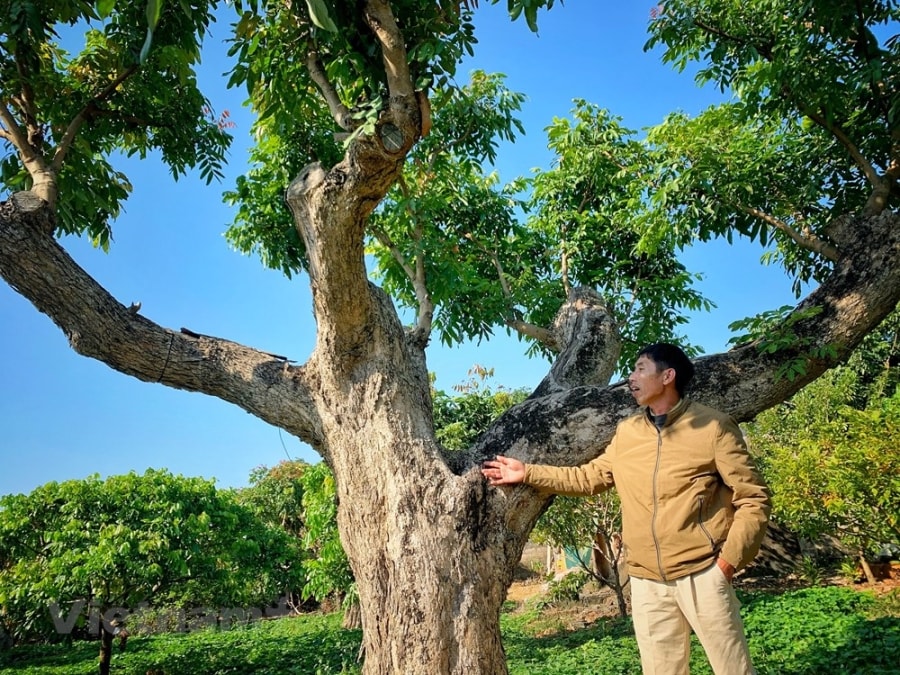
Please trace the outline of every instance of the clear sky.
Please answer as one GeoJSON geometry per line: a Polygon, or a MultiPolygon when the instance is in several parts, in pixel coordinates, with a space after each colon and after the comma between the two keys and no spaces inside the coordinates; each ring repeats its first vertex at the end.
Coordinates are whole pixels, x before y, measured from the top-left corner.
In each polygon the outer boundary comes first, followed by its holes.
{"type": "MultiPolygon", "coordinates": [[[[215,478],[219,487],[245,485],[251,469],[289,458],[317,461],[318,457],[298,440],[221,400],[138,381],[72,352],[61,330],[5,284],[0,287],[0,494],[29,491],[48,481],[165,468],[177,474],[215,478]]],[[[218,112],[228,109],[237,125],[226,182],[208,187],[194,175],[173,183],[165,167],[154,160],[125,160],[120,167],[132,180],[134,191],[114,229],[114,242],[108,255],[75,238],[61,242],[80,264],[123,303],[142,302],[141,314],[162,325],[222,337],[304,362],[313,347],[314,328],[306,277],[288,279],[229,249],[222,235],[232,217],[220,195],[245,168],[251,118],[242,106],[243,92],[224,89],[226,20],[215,25],[204,58],[205,91],[218,112]]],[[[598,2],[594,0],[570,0],[539,16],[540,35],[534,36],[521,21],[509,23],[504,2],[478,10],[476,57],[460,68],[460,82],[475,68],[507,74],[507,86],[528,96],[521,118],[528,133],[514,144],[504,144],[497,167],[504,181],[550,164],[543,128],[555,117],[568,116],[574,98],[584,98],[623,118],[625,125],[637,131],[660,122],[669,111],[682,110],[693,115],[722,98],[715,89],[698,89],[690,74],[679,74],[660,61],[660,54],[643,52],[652,2],[598,2]]],[[[710,354],[727,348],[729,322],[793,302],[789,280],[779,269],[760,267],[757,247],[714,243],[685,253],[687,268],[706,275],[700,289],[719,306],[712,314],[694,317],[684,331],[710,354]]],[[[475,363],[495,369],[495,386],[534,387],[545,373],[549,363],[524,357],[524,344],[502,335],[492,342],[447,349],[436,343],[428,351],[429,369],[437,374],[437,387],[446,390],[467,378],[467,370],[475,363]]]]}

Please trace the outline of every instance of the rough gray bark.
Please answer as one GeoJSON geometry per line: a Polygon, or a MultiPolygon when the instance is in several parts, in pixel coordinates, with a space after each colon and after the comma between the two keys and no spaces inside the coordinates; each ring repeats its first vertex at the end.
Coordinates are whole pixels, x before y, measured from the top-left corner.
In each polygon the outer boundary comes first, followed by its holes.
{"type": "MultiPolygon", "coordinates": [[[[58,324],[76,350],[137,378],[221,397],[309,442],[328,459],[337,476],[341,535],[359,583],[367,672],[505,673],[498,623],[500,607],[532,525],[547,501],[529,488],[488,489],[476,469],[482,458],[503,452],[530,461],[572,464],[585,461],[601,451],[618,421],[634,407],[623,383],[607,387],[583,384],[616,359],[616,349],[591,355],[592,368],[564,367],[597,331],[581,331],[581,325],[604,325],[603,306],[580,295],[562,311],[578,319],[561,321],[564,348],[550,384],[502,417],[466,454],[464,464],[451,466],[434,439],[426,364],[421,346],[404,331],[388,298],[366,279],[359,241],[371,198],[358,200],[354,212],[342,192],[356,190],[345,166],[329,172],[314,168],[289,191],[299,222],[315,259],[312,278],[318,333],[317,349],[304,366],[224,340],[159,326],[116,301],[74,263],[46,232],[53,213],[44,203],[20,193],[0,206],[0,275],[58,324]]],[[[833,344],[842,359],[900,300],[900,224],[896,215],[888,211],[875,218],[846,220],[841,258],[832,277],[801,304],[823,306],[823,313],[798,328],[821,344],[833,344]]],[[[792,382],[774,378],[775,368],[796,354],[762,355],[752,346],[698,360],[694,397],[725,409],[743,421],[781,401],[834,363],[809,362],[806,376],[792,382]]]]}
{"type": "MultiPolygon", "coordinates": [[[[618,355],[618,340],[602,302],[587,290],[574,290],[554,329],[562,352],[547,377],[529,399],[503,416],[462,457],[449,458],[435,441],[423,334],[404,330],[388,297],[368,281],[362,253],[367,217],[396,180],[407,153],[427,125],[411,83],[402,40],[386,1],[366,0],[365,17],[382,47],[391,96],[373,137],[358,137],[341,163],[330,169],[311,164],[288,188],[287,199],[308,254],[317,343],[305,365],[190,330],[165,328],[118,302],[78,267],[53,238],[54,210],[36,194],[19,193],[0,205],[0,275],[60,327],[76,351],[139,379],[219,397],[295,435],[320,452],[334,470],[340,502],[338,516],[342,539],[358,582],[367,674],[410,673],[501,674],[506,672],[499,632],[499,611],[529,533],[548,500],[527,487],[488,489],[477,470],[482,459],[501,453],[530,461],[577,465],[597,455],[607,443],[617,422],[634,408],[625,384],[604,387],[618,355]],[[382,146],[380,132],[388,127],[400,145],[382,146]]],[[[793,381],[775,378],[776,368],[803,354],[786,351],[764,356],[753,345],[698,360],[693,396],[745,420],[781,401],[845,357],[900,301],[900,217],[888,211],[840,219],[829,234],[838,254],[834,274],[799,306],[823,308],[817,317],[797,324],[799,336],[836,349],[836,359],[806,362],[806,375],[793,381]]]]}

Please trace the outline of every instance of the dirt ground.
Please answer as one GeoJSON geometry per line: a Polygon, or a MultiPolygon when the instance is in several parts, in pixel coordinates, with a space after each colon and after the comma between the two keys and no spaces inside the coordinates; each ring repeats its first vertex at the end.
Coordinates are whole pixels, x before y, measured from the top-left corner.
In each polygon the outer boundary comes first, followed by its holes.
{"type": "MultiPolygon", "coordinates": [[[[566,603],[557,607],[547,608],[541,613],[545,616],[553,618],[569,630],[585,627],[602,618],[611,618],[619,615],[618,606],[615,595],[609,588],[601,587],[592,582],[585,587],[578,602],[566,603]]],[[[529,543],[526,547],[515,579],[508,590],[507,600],[522,605],[531,600],[536,600],[547,591],[546,571],[547,559],[546,547],[529,543]]],[[[626,600],[630,599],[626,585],[626,600]]]]}

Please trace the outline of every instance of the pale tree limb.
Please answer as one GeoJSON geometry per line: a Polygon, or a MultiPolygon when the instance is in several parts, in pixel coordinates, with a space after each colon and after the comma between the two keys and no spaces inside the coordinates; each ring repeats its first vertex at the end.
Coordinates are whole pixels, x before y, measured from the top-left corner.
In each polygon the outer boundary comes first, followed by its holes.
{"type": "Polygon", "coordinates": [[[422,221],[410,206],[410,190],[401,172],[397,182],[402,193],[407,200],[405,209],[413,225],[412,240],[417,251],[415,258],[415,268],[412,267],[387,233],[379,227],[372,227],[373,235],[384,245],[404,271],[412,284],[417,300],[417,323],[413,333],[413,340],[424,348],[429,340],[433,324],[435,306],[427,287],[425,264],[425,253],[421,246],[424,235],[424,227],[422,221]]]}
{"type": "Polygon", "coordinates": [[[421,245],[423,238],[423,226],[420,218],[415,218],[414,241],[417,245],[417,253],[415,257],[415,271],[413,280],[418,306],[417,325],[413,333],[414,341],[423,347],[427,345],[433,324],[435,306],[427,287],[425,264],[425,253],[421,245]]]}
{"type": "Polygon", "coordinates": [[[391,254],[394,259],[402,269],[411,282],[415,284],[416,278],[416,271],[386,232],[382,228],[372,225],[369,229],[375,237],[391,254]]]}
{"type": "Polygon", "coordinates": [[[529,337],[548,348],[551,351],[555,352],[559,350],[559,346],[556,341],[553,331],[544,327],[515,318],[508,318],[503,322],[509,327],[525,337],[529,337]]]}
{"type": "MultiPolygon", "coordinates": [[[[25,126],[25,134],[28,151],[36,153],[43,165],[43,157],[41,153],[43,141],[43,131],[38,121],[39,117],[37,108],[34,103],[34,92],[30,83],[32,79],[24,64],[24,59],[16,58],[16,65],[21,85],[20,95],[14,95],[9,99],[21,112],[25,126]]],[[[22,157],[30,156],[26,154],[22,157]]]]}
{"type": "Polygon", "coordinates": [[[307,55],[306,66],[311,78],[325,101],[333,118],[339,127],[347,131],[352,131],[355,126],[350,110],[342,103],[336,89],[328,78],[317,52],[313,50],[307,55]]]}
{"type": "Polygon", "coordinates": [[[28,153],[35,154],[28,143],[26,133],[21,129],[11,111],[7,108],[5,104],[0,104],[0,120],[6,128],[1,130],[4,138],[10,141],[23,156],[27,156],[28,153]]]}
{"type": "Polygon", "coordinates": [[[802,248],[818,254],[833,262],[839,260],[839,253],[837,248],[813,235],[805,235],[781,220],[757,208],[735,203],[731,205],[747,214],[762,220],[769,225],[781,231],[802,248]]]}
{"type": "Polygon", "coordinates": [[[560,272],[563,289],[567,296],[568,296],[571,291],[571,286],[569,276],[569,258],[566,246],[566,235],[567,231],[565,226],[562,231],[562,235],[560,243],[560,272]]]}
{"type": "Polygon", "coordinates": [[[519,318],[514,306],[514,298],[501,262],[495,251],[489,250],[484,246],[479,247],[489,256],[497,272],[502,292],[509,302],[511,311],[510,316],[504,320],[505,324],[524,336],[532,338],[552,351],[558,351],[560,347],[556,336],[552,330],[524,321],[519,318]]]}
{"type": "MultiPolygon", "coordinates": [[[[43,157],[33,146],[29,139],[30,132],[25,130],[19,125],[11,111],[4,105],[0,105],[0,120],[7,128],[8,138],[16,149],[23,164],[32,180],[32,191],[41,199],[51,205],[55,204],[58,193],[55,174],[47,165],[43,157]]],[[[50,228],[47,233],[52,233],[55,228],[52,218],[41,222],[41,226],[50,228]]]]}
{"type": "Polygon", "coordinates": [[[383,0],[366,0],[364,10],[364,18],[381,46],[383,60],[391,102],[391,110],[394,111],[396,103],[415,95],[410,74],[404,38],[397,24],[390,7],[390,3],[383,0]]]}
{"type": "MultiPolygon", "coordinates": [[[[416,327],[413,331],[413,339],[424,347],[429,338],[433,324],[434,304],[427,289],[424,265],[424,255],[421,251],[416,257],[414,268],[386,232],[377,226],[371,226],[371,232],[376,238],[391,254],[394,259],[402,269],[413,285],[417,300],[418,307],[416,327]]],[[[415,240],[420,241],[420,236],[416,236],[415,240]]]]}
{"type": "Polygon", "coordinates": [[[260,419],[286,430],[320,451],[324,451],[321,424],[313,402],[306,367],[293,366],[288,360],[226,340],[185,330],[177,331],[163,327],[140,315],[136,306],[126,307],[117,301],[79,266],[41,226],[36,227],[31,221],[52,218],[52,210],[44,203],[28,192],[18,193],[0,205],[0,276],[60,327],[77,353],[96,359],[121,372],[147,382],[156,382],[175,388],[207,394],[237,405],[260,419]]]}
{"type": "Polygon", "coordinates": [[[117,76],[99,93],[90,99],[72,119],[66,129],[60,142],[57,146],[52,160],[51,169],[56,175],[62,167],[65,158],[81,127],[88,121],[90,112],[101,102],[109,99],[116,91],[120,85],[137,72],[138,66],[132,65],[117,76]]]}

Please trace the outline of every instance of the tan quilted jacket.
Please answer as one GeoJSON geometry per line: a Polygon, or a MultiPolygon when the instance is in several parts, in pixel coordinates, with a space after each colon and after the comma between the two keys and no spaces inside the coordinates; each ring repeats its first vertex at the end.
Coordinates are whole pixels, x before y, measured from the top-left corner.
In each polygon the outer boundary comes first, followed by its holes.
{"type": "Polygon", "coordinates": [[[698,403],[683,399],[670,411],[662,429],[658,432],[645,410],[621,422],[607,450],[591,462],[574,468],[527,464],[525,482],[543,491],[568,495],[592,495],[615,485],[622,501],[623,537],[630,574],[641,579],[672,580],[707,568],[719,555],[739,570],[751,561],[758,551],[767,526],[770,509],[769,493],[750,459],[741,431],[730,416],[698,403]]]}

